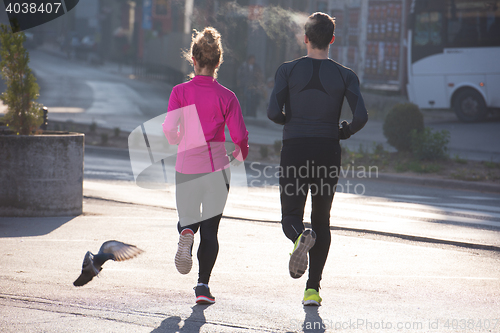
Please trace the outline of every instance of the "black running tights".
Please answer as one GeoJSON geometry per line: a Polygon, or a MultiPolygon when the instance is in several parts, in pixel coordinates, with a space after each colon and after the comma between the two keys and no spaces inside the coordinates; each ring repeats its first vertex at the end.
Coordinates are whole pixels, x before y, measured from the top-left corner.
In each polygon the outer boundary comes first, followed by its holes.
{"type": "Polygon", "coordinates": [[[341,150],[338,140],[323,138],[284,139],[281,155],[281,170],[280,185],[282,212],[282,228],[286,235],[293,243],[305,228],[303,218],[305,205],[308,193],[310,193],[312,202],[311,225],[316,235],[315,245],[309,250],[309,277],[305,289],[313,288],[319,290],[323,270],[328,254],[331,241],[330,226],[330,212],[340,170],[341,156],[341,150]]]}

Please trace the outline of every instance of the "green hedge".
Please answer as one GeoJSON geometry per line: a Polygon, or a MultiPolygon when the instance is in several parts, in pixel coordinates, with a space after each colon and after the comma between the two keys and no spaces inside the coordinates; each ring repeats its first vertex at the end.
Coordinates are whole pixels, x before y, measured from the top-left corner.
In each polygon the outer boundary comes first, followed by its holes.
{"type": "Polygon", "coordinates": [[[384,136],[387,138],[389,144],[394,147],[399,151],[411,151],[412,149],[411,132],[414,130],[418,133],[424,130],[423,116],[417,105],[410,103],[396,104],[389,112],[386,117],[384,122],[383,129],[384,136]]]}

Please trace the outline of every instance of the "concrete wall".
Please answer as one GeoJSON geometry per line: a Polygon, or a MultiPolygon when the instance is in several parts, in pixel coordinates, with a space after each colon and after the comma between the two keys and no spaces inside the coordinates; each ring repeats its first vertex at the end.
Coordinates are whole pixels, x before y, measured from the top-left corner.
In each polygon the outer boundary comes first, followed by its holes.
{"type": "Polygon", "coordinates": [[[69,134],[67,135],[42,135],[28,136],[0,135],[0,216],[70,216],[82,214],[83,184],[83,162],[84,134],[69,134]]]}

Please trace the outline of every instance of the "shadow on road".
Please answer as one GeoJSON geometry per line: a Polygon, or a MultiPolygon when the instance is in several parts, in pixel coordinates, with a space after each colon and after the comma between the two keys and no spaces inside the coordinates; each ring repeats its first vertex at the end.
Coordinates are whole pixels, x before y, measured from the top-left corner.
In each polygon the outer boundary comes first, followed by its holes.
{"type": "Polygon", "coordinates": [[[41,236],[49,233],[75,218],[73,215],[69,217],[55,217],[31,218],[27,217],[23,218],[17,217],[4,217],[0,218],[0,238],[11,237],[20,237],[41,236]]]}
{"type": "Polygon", "coordinates": [[[303,332],[307,332],[322,333],[326,331],[326,327],[322,319],[319,314],[319,308],[316,306],[304,306],[305,317],[303,325],[303,332]]]}
{"type": "Polygon", "coordinates": [[[150,333],[165,333],[186,332],[193,333],[200,332],[201,327],[206,323],[204,312],[211,304],[205,305],[194,305],[192,308],[192,312],[190,316],[184,320],[182,328],[180,326],[181,321],[182,323],[182,318],[178,316],[171,316],[162,321],[161,325],[152,331],[150,333]]]}

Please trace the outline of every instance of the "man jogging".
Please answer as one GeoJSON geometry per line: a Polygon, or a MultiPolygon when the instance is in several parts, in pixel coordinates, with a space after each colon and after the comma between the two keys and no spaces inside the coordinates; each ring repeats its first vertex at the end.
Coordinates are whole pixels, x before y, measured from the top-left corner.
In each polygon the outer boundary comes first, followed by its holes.
{"type": "Polygon", "coordinates": [[[320,281],[329,250],[331,239],[329,223],[331,207],[340,169],[341,159],[340,139],[347,139],[362,128],[368,120],[367,112],[360,91],[359,80],[353,71],[328,58],[330,44],[334,42],[335,21],[329,15],[317,12],[309,16],[305,26],[305,35],[304,39],[307,49],[307,56],[282,64],[276,72],[274,87],[267,112],[269,118],[276,123],[284,125],[280,167],[280,184],[282,215],[282,227],[286,236],[295,243],[289,264],[290,275],[294,278],[300,278],[307,269],[309,252],[309,275],[303,300],[303,305],[320,305],[322,300],[319,295],[320,281]],[[311,230],[305,230],[303,222],[304,206],[309,191],[312,199],[311,230]],[[353,114],[352,122],[343,121],[339,127],[339,119],[345,95],[353,114]]]}

